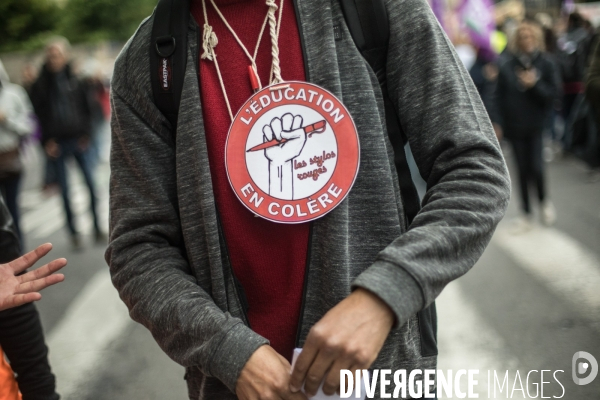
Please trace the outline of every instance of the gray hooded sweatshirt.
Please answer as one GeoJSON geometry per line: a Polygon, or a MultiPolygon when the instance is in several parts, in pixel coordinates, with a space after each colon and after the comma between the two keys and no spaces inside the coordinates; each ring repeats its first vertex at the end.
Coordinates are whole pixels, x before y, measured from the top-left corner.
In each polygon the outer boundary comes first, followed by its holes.
{"type": "MultiPolygon", "coordinates": [[[[352,190],[338,207],[312,224],[302,314],[299,322],[298,345],[302,345],[311,327],[329,310],[359,286],[376,294],[393,310],[397,321],[372,368],[402,369],[436,368],[436,353],[423,352],[417,312],[431,304],[449,282],[467,272],[482,254],[507,206],[510,184],[506,166],[487,114],[471,80],[425,0],[386,0],[391,30],[386,69],[389,91],[427,189],[421,209],[411,225],[407,227],[382,108],[382,94],[376,77],[354,45],[337,0],[297,0],[296,11],[304,52],[308,81],[326,88],[342,100],[354,118],[360,141],[360,169],[352,190]],[[341,28],[341,39],[334,37],[334,24],[341,28]]],[[[235,385],[240,372],[253,352],[268,341],[248,327],[220,231],[211,182],[197,71],[197,24],[191,19],[188,38],[189,50],[176,136],[164,115],[154,106],[150,79],[149,44],[153,17],[143,22],[117,59],[112,85],[112,146],[111,155],[110,244],[106,254],[114,284],[134,319],[147,327],[163,350],[175,361],[186,367],[190,399],[235,399],[235,385]]]]}

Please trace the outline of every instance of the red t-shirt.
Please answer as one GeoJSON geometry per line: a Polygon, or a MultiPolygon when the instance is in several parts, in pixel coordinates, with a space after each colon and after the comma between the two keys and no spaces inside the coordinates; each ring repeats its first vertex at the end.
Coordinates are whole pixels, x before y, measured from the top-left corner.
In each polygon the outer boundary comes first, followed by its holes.
{"type": "MultiPolygon", "coordinates": [[[[309,224],[287,225],[271,222],[255,216],[240,203],[229,184],[226,173],[224,156],[227,133],[231,122],[214,63],[205,59],[200,61],[200,87],[205,130],[214,194],[229,252],[229,256],[235,275],[243,286],[249,304],[248,315],[250,325],[253,330],[270,340],[272,348],[290,360],[294,346],[301,305],[307,253],[309,230],[309,224]]],[[[253,94],[248,76],[250,61],[220,18],[209,0],[205,0],[208,14],[208,21],[219,39],[215,51],[234,116],[249,97],[253,94]]],[[[253,53],[268,8],[263,0],[216,0],[216,4],[249,52],[253,53]]],[[[289,0],[285,0],[279,40],[280,63],[283,80],[305,81],[303,56],[293,3],[289,0]]],[[[261,41],[256,61],[259,76],[263,85],[267,86],[271,67],[271,53],[269,29],[268,24],[261,41]]],[[[201,30],[204,24],[201,0],[193,0],[191,11],[201,30]]]]}

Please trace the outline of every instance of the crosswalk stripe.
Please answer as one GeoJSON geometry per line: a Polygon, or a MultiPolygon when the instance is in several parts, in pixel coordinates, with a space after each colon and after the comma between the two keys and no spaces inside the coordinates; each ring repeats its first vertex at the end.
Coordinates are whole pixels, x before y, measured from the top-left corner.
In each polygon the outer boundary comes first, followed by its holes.
{"type": "MultiPolygon", "coordinates": [[[[34,206],[33,204],[30,205],[33,210],[25,212],[21,215],[21,228],[23,233],[27,234],[31,232],[41,225],[42,225],[49,221],[56,219],[57,215],[60,215],[62,208],[59,196],[53,196],[47,199],[39,199],[40,203],[34,206]]],[[[29,194],[23,194],[19,197],[23,199],[30,199],[29,194]]],[[[24,208],[26,207],[20,206],[24,208]]]]}
{"type": "MultiPolygon", "coordinates": [[[[87,231],[92,224],[91,217],[88,216],[86,212],[89,206],[89,195],[86,188],[82,185],[72,189],[71,204],[72,211],[76,220],[76,225],[80,231],[87,231]]],[[[62,228],[66,223],[62,203],[60,208],[52,218],[47,218],[43,221],[31,232],[31,236],[35,238],[42,238],[50,236],[62,228]]]]}
{"type": "MultiPolygon", "coordinates": [[[[21,215],[21,228],[23,233],[35,239],[45,238],[57,232],[65,226],[65,219],[62,201],[60,194],[55,194],[49,197],[45,197],[41,192],[30,190],[21,194],[21,207],[28,210],[21,215]]],[[[76,224],[80,232],[89,232],[92,228],[93,223],[89,210],[89,192],[83,181],[79,178],[74,181],[70,188],[71,207],[76,220],[76,224]]],[[[98,205],[97,209],[99,214],[101,227],[106,231],[106,218],[108,211],[107,196],[103,193],[99,193],[98,205]]],[[[108,171],[101,171],[106,174],[108,171]]]]}
{"type": "MultiPolygon", "coordinates": [[[[438,333],[438,345],[439,349],[438,368],[444,371],[452,370],[455,374],[459,369],[479,369],[478,382],[474,393],[478,393],[480,398],[488,398],[487,377],[487,370],[500,372],[509,370],[513,373],[520,368],[518,359],[506,352],[506,346],[503,339],[489,326],[465,297],[458,280],[446,286],[436,301],[440,329],[438,333]]],[[[466,380],[461,380],[461,391],[467,393],[467,384],[466,380]]],[[[521,400],[517,391],[512,398],[521,400]]]]}
{"type": "Polygon", "coordinates": [[[50,333],[47,341],[50,349],[49,356],[53,371],[57,378],[57,390],[65,400],[84,398],[85,391],[90,389],[89,385],[95,378],[94,372],[106,357],[107,348],[112,341],[118,338],[132,321],[129,317],[127,309],[120,299],[111,282],[108,267],[95,274],[77,297],[73,299],[61,320],[50,333]]]}
{"type": "Polygon", "coordinates": [[[567,303],[575,305],[574,309],[580,310],[582,316],[589,321],[595,329],[600,330],[600,263],[591,250],[586,249],[577,241],[566,234],[554,228],[535,227],[529,231],[518,234],[511,233],[510,224],[503,224],[498,229],[492,241],[500,247],[523,268],[536,278],[567,303]]]}

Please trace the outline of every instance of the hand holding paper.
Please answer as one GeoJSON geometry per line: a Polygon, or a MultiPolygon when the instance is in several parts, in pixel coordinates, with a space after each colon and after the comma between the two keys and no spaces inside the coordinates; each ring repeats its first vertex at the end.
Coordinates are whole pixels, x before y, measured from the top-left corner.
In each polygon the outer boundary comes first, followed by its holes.
{"type": "Polygon", "coordinates": [[[290,383],[291,392],[298,392],[303,385],[308,396],[314,396],[323,382],[322,392],[331,396],[340,388],[340,370],[345,369],[353,370],[360,369],[367,369],[376,359],[394,322],[394,315],[390,308],[376,295],[364,289],[357,289],[345,299],[333,308],[316,324],[312,328],[305,342],[303,349],[294,366],[290,383]]]}
{"type": "Polygon", "coordinates": [[[289,362],[271,347],[267,345],[263,345],[256,350],[249,359],[241,372],[236,385],[236,394],[239,400],[260,400],[264,399],[283,400],[307,400],[306,396],[303,392],[293,393],[289,390],[290,366],[289,362]]]}
{"type": "MultiPolygon", "coordinates": [[[[340,400],[343,398],[339,394],[327,395],[324,393],[321,386],[318,390],[315,396],[309,398],[312,400],[340,400]]],[[[292,365],[293,369],[298,357],[301,353],[302,349],[298,348],[294,350],[292,365]]],[[[364,400],[366,391],[365,388],[364,381],[361,381],[361,388],[359,393],[360,395],[359,399],[364,400]]],[[[355,392],[353,389],[349,398],[356,399],[355,392]]],[[[369,379],[368,374],[367,375],[367,379],[369,379]]]]}

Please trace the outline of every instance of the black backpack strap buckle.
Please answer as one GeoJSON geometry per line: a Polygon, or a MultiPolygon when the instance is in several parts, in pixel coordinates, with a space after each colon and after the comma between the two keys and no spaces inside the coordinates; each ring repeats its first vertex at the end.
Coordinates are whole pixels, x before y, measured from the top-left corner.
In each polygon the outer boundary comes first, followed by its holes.
{"type": "Polygon", "coordinates": [[[165,36],[162,36],[156,39],[155,44],[157,54],[162,57],[167,58],[171,56],[175,52],[176,46],[176,41],[174,36],[169,35],[165,36]]]}

